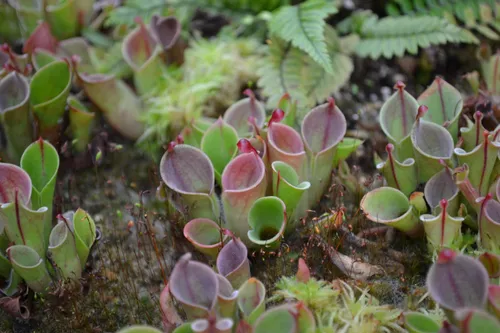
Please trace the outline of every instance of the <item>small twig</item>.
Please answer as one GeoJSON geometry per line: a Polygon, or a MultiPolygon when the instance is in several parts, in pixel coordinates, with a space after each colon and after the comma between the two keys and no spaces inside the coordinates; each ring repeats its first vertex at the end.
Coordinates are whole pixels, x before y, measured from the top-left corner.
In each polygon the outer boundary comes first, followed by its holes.
{"type": "Polygon", "coordinates": [[[374,227],[366,229],[361,230],[356,236],[360,238],[365,238],[369,236],[377,236],[386,234],[389,229],[389,227],[385,226],[380,226],[378,227],[374,227]]]}
{"type": "Polygon", "coordinates": [[[168,281],[166,270],[164,266],[163,258],[160,250],[157,243],[155,234],[151,223],[148,214],[143,212],[144,203],[143,200],[143,195],[150,191],[141,191],[139,195],[141,207],[140,216],[145,216],[145,222],[147,233],[151,242],[159,265],[163,280],[164,284],[167,285],[168,281]]]}
{"type": "Polygon", "coordinates": [[[346,275],[350,278],[358,280],[366,280],[376,275],[384,274],[384,271],[382,267],[359,261],[352,258],[346,255],[340,253],[330,246],[328,244],[321,236],[317,235],[312,235],[311,238],[313,241],[317,242],[320,247],[327,253],[332,263],[342,271],[346,275]]]}

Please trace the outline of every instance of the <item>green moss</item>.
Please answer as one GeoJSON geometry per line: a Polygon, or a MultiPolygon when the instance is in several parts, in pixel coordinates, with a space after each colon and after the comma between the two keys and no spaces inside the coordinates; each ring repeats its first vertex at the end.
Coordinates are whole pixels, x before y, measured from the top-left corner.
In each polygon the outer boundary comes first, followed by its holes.
{"type": "Polygon", "coordinates": [[[199,118],[202,114],[213,116],[222,111],[240,98],[241,87],[257,78],[255,73],[259,56],[262,52],[262,47],[257,40],[246,38],[235,39],[230,37],[219,37],[211,40],[193,39],[185,54],[185,62],[181,68],[170,67],[163,79],[163,85],[156,90],[147,100],[148,110],[145,114],[145,121],[148,126],[148,134],[145,139],[149,138],[163,142],[167,141],[169,133],[177,135],[178,131],[186,124],[193,120],[199,118]]]}
{"type": "Polygon", "coordinates": [[[403,311],[387,305],[381,305],[376,297],[370,294],[368,288],[362,289],[352,286],[341,280],[336,280],[331,283],[313,278],[306,282],[300,282],[293,278],[283,278],[276,284],[277,290],[271,300],[275,301],[281,299],[301,301],[312,311],[317,321],[320,332],[375,332],[387,330],[402,330],[397,320],[403,311]]]}

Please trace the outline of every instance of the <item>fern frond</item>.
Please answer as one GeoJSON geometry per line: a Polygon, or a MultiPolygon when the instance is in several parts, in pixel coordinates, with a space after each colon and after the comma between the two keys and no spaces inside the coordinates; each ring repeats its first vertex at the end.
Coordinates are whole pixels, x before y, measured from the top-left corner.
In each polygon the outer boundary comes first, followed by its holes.
{"type": "Polygon", "coordinates": [[[387,4],[386,9],[387,13],[392,16],[397,16],[401,15],[414,16],[429,15],[446,18],[450,23],[457,24],[462,23],[466,28],[474,30],[486,37],[490,39],[496,40],[500,39],[500,1],[494,0],[442,0],[438,1],[434,0],[392,0],[387,4]]]}
{"type": "Polygon", "coordinates": [[[338,11],[331,1],[323,0],[310,0],[295,6],[287,6],[283,7],[278,11],[270,22],[269,26],[271,34],[280,38],[305,52],[328,72],[333,73],[332,65],[328,55],[327,47],[325,42],[324,31],[325,23],[324,19],[330,15],[338,11]]]}
{"type": "Polygon", "coordinates": [[[280,98],[284,93],[288,93],[292,98],[298,102],[299,107],[308,108],[324,100],[348,81],[353,69],[353,64],[349,54],[343,53],[342,40],[337,35],[333,28],[326,26],[325,31],[326,48],[333,74],[326,72],[323,67],[313,60],[310,56],[291,44],[275,36],[272,37],[269,43],[269,54],[263,61],[257,73],[260,77],[258,84],[262,89],[262,93],[268,97],[268,106],[272,108],[276,107],[280,98]]]}
{"type": "Polygon", "coordinates": [[[419,47],[424,48],[431,45],[444,44],[449,42],[456,43],[478,43],[478,40],[470,32],[450,23],[446,20],[431,16],[403,17],[388,17],[380,19],[374,15],[370,15],[365,17],[358,30],[361,39],[356,48],[356,53],[362,57],[369,57],[373,59],[381,57],[390,58],[394,56],[401,56],[406,52],[413,54],[417,53],[419,47]]]}

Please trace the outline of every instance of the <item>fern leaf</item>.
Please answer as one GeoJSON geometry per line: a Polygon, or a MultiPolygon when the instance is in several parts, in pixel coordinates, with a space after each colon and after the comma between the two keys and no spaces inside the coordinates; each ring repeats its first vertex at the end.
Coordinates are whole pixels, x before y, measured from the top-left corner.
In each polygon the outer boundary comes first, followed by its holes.
{"type": "Polygon", "coordinates": [[[329,58],[324,36],[325,18],[338,11],[331,1],[323,0],[309,0],[296,6],[286,6],[281,8],[272,19],[269,26],[271,34],[280,38],[305,52],[328,72],[333,73],[332,63],[329,58]]]}
{"type": "Polygon", "coordinates": [[[498,40],[500,37],[497,32],[492,29],[493,28],[498,31],[497,27],[500,23],[500,2],[497,0],[404,0],[392,0],[387,3],[386,8],[386,12],[392,16],[406,15],[411,16],[435,16],[445,18],[451,23],[456,25],[463,24],[467,29],[476,31],[489,39],[498,40]]]}
{"type": "Polygon", "coordinates": [[[478,40],[468,31],[452,24],[443,19],[431,16],[403,17],[388,17],[380,19],[374,15],[367,17],[360,27],[358,32],[362,40],[357,44],[356,53],[360,56],[375,59],[381,57],[390,58],[394,56],[401,56],[406,52],[413,54],[417,53],[419,47],[425,48],[431,45],[444,44],[450,42],[457,43],[461,42],[466,43],[478,43],[478,40]]]}
{"type": "Polygon", "coordinates": [[[499,39],[499,35],[487,25],[479,24],[477,25],[475,25],[474,28],[484,36],[492,40],[497,40],[499,39]]]}
{"type": "Polygon", "coordinates": [[[276,107],[280,98],[284,93],[288,93],[298,104],[302,108],[309,108],[323,101],[348,81],[353,69],[353,64],[350,56],[342,52],[348,48],[345,44],[354,44],[353,36],[349,36],[344,39],[340,39],[333,28],[326,26],[325,33],[326,47],[333,73],[329,73],[310,56],[290,43],[275,36],[271,38],[269,45],[269,54],[263,61],[257,73],[260,77],[258,84],[262,89],[262,94],[268,97],[268,106],[272,108],[276,107]]]}

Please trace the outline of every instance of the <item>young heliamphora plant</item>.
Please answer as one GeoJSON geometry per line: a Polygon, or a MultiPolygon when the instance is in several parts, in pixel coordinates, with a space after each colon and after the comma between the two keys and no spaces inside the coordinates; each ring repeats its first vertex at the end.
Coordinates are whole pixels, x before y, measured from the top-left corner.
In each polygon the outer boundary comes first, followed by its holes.
{"type": "MultiPolygon", "coordinates": [[[[208,266],[202,263],[191,260],[191,255],[188,253],[181,257],[175,266],[171,275],[167,291],[181,304],[186,313],[188,320],[195,320],[191,323],[195,326],[201,325],[200,319],[211,321],[217,316],[217,318],[233,318],[236,314],[237,298],[239,293],[224,276],[217,274],[208,266]]],[[[161,298],[165,298],[164,292],[161,298]]],[[[163,310],[168,312],[168,309],[163,310]]]]}
{"type": "Polygon", "coordinates": [[[500,203],[492,198],[492,194],[487,194],[485,198],[481,198],[480,206],[478,216],[479,242],[482,247],[487,250],[496,251],[500,250],[500,203]]]}
{"type": "Polygon", "coordinates": [[[467,164],[470,170],[469,177],[470,182],[478,191],[479,195],[486,195],[490,185],[490,178],[498,158],[498,153],[500,146],[500,142],[495,141],[488,131],[484,131],[481,135],[482,139],[480,143],[468,152],[461,148],[455,148],[454,151],[459,164],[467,164]]]}
{"type": "Polygon", "coordinates": [[[25,170],[13,165],[0,163],[0,225],[5,232],[9,246],[6,252],[15,274],[10,274],[10,283],[14,284],[17,276],[21,277],[31,289],[37,292],[46,292],[53,280],[64,280],[69,279],[77,282],[80,278],[92,245],[96,238],[96,228],[93,221],[86,212],[80,209],[76,212],[61,218],[60,222],[52,230],[52,214],[46,205],[52,207],[55,179],[59,164],[59,159],[56,151],[48,142],[40,139],[26,149],[21,160],[21,165],[25,170]]]}
{"type": "Polygon", "coordinates": [[[465,117],[467,123],[466,127],[460,127],[460,134],[463,139],[463,141],[459,147],[467,152],[471,151],[481,143],[485,138],[483,134],[486,130],[482,123],[484,116],[481,111],[476,111],[473,116],[474,120],[473,121],[467,117],[465,117]]]}
{"type": "Polygon", "coordinates": [[[437,261],[431,267],[427,276],[427,286],[430,294],[435,301],[446,310],[451,311],[455,311],[465,307],[484,309],[487,301],[488,285],[489,283],[487,271],[480,262],[470,257],[455,252],[449,249],[444,249],[439,253],[437,261]]]}
{"type": "Polygon", "coordinates": [[[472,332],[476,333],[487,332],[496,332],[500,331],[500,321],[496,318],[490,314],[481,310],[472,308],[463,308],[456,312],[455,316],[463,332],[472,332]]]}
{"type": "Polygon", "coordinates": [[[152,34],[163,50],[165,55],[167,64],[175,64],[179,66],[183,64],[184,60],[184,51],[186,46],[181,36],[181,24],[174,16],[165,17],[161,17],[157,15],[153,15],[150,25],[152,34]]]}
{"type": "MultiPolygon", "coordinates": [[[[40,231],[33,233],[33,227],[29,228],[30,225],[43,225],[43,222],[31,220],[21,216],[23,222],[11,237],[12,231],[8,233],[9,240],[16,244],[6,249],[9,259],[15,272],[24,279],[30,288],[37,292],[45,292],[54,279],[79,281],[92,245],[96,238],[94,221],[83,210],[79,209],[71,220],[64,218],[53,228],[47,243],[40,231]],[[22,235],[20,241],[15,233],[22,235]],[[53,270],[55,274],[48,274],[53,270]],[[43,244],[45,248],[38,246],[43,244]]],[[[5,205],[2,205],[2,216],[9,218],[5,211],[5,205]]]]}
{"type": "Polygon", "coordinates": [[[73,145],[78,152],[82,152],[86,150],[91,139],[91,133],[94,123],[95,113],[89,111],[87,107],[74,97],[70,96],[68,99],[69,115],[69,119],[71,132],[73,140],[73,145]]]}
{"type": "Polygon", "coordinates": [[[419,222],[414,208],[409,201],[405,194],[398,190],[390,187],[380,187],[366,194],[361,201],[360,206],[369,220],[386,225],[391,226],[408,234],[409,235],[415,236],[420,232],[421,226],[419,222]]]}
{"type": "Polygon", "coordinates": [[[79,260],[83,269],[84,268],[92,246],[96,239],[96,228],[95,223],[92,218],[87,212],[80,208],[74,212],[70,211],[62,215],[58,216],[59,220],[58,225],[62,223],[69,229],[69,231],[74,237],[76,252],[80,260],[79,260]]]}
{"type": "Polygon", "coordinates": [[[209,127],[204,134],[201,140],[200,145],[201,150],[209,157],[213,165],[215,173],[215,176],[219,184],[221,183],[221,176],[226,166],[233,158],[237,152],[238,135],[235,129],[231,126],[227,124],[220,117],[216,122],[209,127]]]}
{"type": "Polygon", "coordinates": [[[64,39],[75,36],[88,22],[90,16],[93,12],[93,7],[95,0],[77,0],[55,1],[37,1],[15,0],[8,0],[8,5],[14,8],[24,38],[38,29],[40,21],[43,21],[42,25],[46,25],[46,29],[50,30],[58,39],[64,39]]]}
{"type": "MultiPolygon", "coordinates": [[[[398,90],[384,105],[380,113],[381,127],[391,143],[387,146],[388,160],[377,165],[388,185],[401,191],[412,199],[415,207],[417,195],[414,191],[418,185],[425,184],[424,195],[426,203],[430,206],[432,215],[421,216],[429,243],[429,248],[433,250],[446,246],[454,247],[460,243],[460,225],[462,220],[475,230],[477,223],[476,212],[479,220],[484,222],[479,226],[480,236],[482,231],[488,230],[488,237],[484,234],[479,238],[482,246],[488,249],[496,245],[496,231],[494,203],[481,205],[481,199],[495,190],[495,183],[499,175],[498,151],[500,147],[498,131],[488,132],[482,124],[483,114],[478,111],[474,114],[474,121],[466,118],[467,126],[458,130],[458,120],[462,111],[463,102],[459,92],[441,78],[437,78],[434,82],[419,98],[420,103],[429,104],[418,106],[404,91],[402,82],[395,85],[398,90]],[[396,157],[402,151],[404,158],[413,156],[414,160],[408,159],[401,163],[402,158],[396,157]],[[481,206],[488,207],[484,214],[480,214],[481,206]],[[411,133],[406,130],[407,126],[411,126],[411,133]],[[403,144],[409,140],[412,146],[403,144]],[[394,134],[400,139],[395,141],[394,134]],[[440,205],[445,199],[446,205],[440,205]],[[441,211],[446,206],[446,212],[441,211]]],[[[424,201],[420,200],[418,213],[424,214],[428,211],[424,201]]],[[[390,207],[394,203],[388,201],[384,204],[390,207]]],[[[369,193],[366,197],[375,196],[369,193]]],[[[369,219],[376,220],[372,215],[369,219]]]]}
{"type": "Polygon", "coordinates": [[[443,127],[434,123],[423,120],[422,118],[426,113],[428,109],[426,106],[419,106],[417,119],[414,125],[410,136],[413,147],[418,170],[418,176],[419,182],[426,182],[435,174],[444,168],[443,161],[448,164],[453,154],[454,145],[452,135],[443,127]]]}
{"type": "Polygon", "coordinates": [[[157,87],[165,67],[160,56],[161,51],[156,42],[149,28],[139,19],[139,26],[128,34],[124,40],[122,46],[122,51],[123,57],[129,66],[133,69],[134,75],[134,83],[139,95],[150,93],[157,87]]]}
{"type": "Polygon", "coordinates": [[[478,191],[471,183],[469,179],[469,168],[467,164],[457,167],[453,172],[453,178],[457,187],[458,187],[463,197],[466,201],[474,210],[479,211],[480,207],[480,196],[478,191]]]}
{"type": "Polygon", "coordinates": [[[481,262],[470,257],[456,253],[449,249],[445,249],[439,254],[437,262],[432,265],[427,277],[427,284],[429,292],[433,299],[444,309],[449,322],[443,322],[443,332],[496,332],[500,330],[500,323],[497,311],[499,303],[499,290],[497,285],[489,285],[489,279],[488,272],[481,262]]]}
{"type": "MultiPolygon", "coordinates": [[[[286,212],[289,222],[287,225],[286,231],[293,230],[293,226],[297,224],[292,222],[299,220],[295,218],[294,212],[302,207],[297,207],[298,205],[307,200],[302,200],[303,197],[307,198],[307,192],[311,185],[310,182],[306,181],[299,183],[299,177],[295,170],[291,166],[284,162],[280,161],[274,161],[272,165],[273,178],[272,189],[273,194],[282,200],[286,207],[286,212]]],[[[304,212],[298,212],[297,216],[301,216],[304,212]]]]}
{"type": "Polygon", "coordinates": [[[9,259],[12,264],[13,270],[20,276],[21,276],[26,283],[33,291],[42,293],[46,291],[52,280],[46,267],[45,262],[39,254],[29,246],[21,245],[13,245],[7,249],[7,254],[9,259]]]}
{"type": "Polygon", "coordinates": [[[89,74],[85,73],[75,64],[76,72],[79,80],[82,84],[87,97],[99,108],[110,125],[125,137],[136,140],[145,132],[144,124],[139,120],[142,109],[142,105],[140,99],[126,83],[116,78],[112,75],[100,74],[89,74]]]}
{"type": "Polygon", "coordinates": [[[249,229],[248,220],[248,214],[252,206],[256,200],[264,196],[267,188],[266,175],[266,168],[262,160],[256,151],[252,146],[250,152],[244,152],[232,160],[226,167],[222,175],[222,195],[221,199],[224,210],[226,222],[226,227],[233,232],[236,236],[241,238],[245,243],[249,243],[248,234],[249,229]]]}
{"type": "Polygon", "coordinates": [[[440,204],[442,200],[447,200],[447,211],[454,216],[458,210],[460,202],[459,190],[455,183],[451,169],[447,167],[434,175],[426,184],[424,188],[424,195],[427,202],[431,209],[432,214],[438,214],[439,212],[440,204]]]}
{"type": "Polygon", "coordinates": [[[226,244],[220,252],[217,258],[216,265],[218,272],[228,280],[234,288],[239,288],[244,282],[250,278],[250,270],[249,261],[247,257],[248,251],[245,245],[239,238],[234,238],[226,244]]]}
{"type": "Polygon", "coordinates": [[[461,229],[463,217],[451,217],[447,209],[448,203],[447,199],[442,199],[440,202],[441,213],[437,216],[426,214],[420,216],[420,220],[422,221],[427,238],[430,250],[432,251],[441,249],[445,247],[456,247],[460,242],[462,238],[461,229]]]}
{"type": "Polygon", "coordinates": [[[189,320],[200,318],[206,318],[213,311],[216,304],[219,287],[219,280],[211,268],[204,264],[191,260],[191,254],[187,253],[181,257],[175,266],[170,277],[169,288],[171,293],[184,309],[189,320]]]}
{"type": "Polygon", "coordinates": [[[32,142],[33,130],[30,119],[30,108],[29,101],[30,91],[29,84],[25,77],[14,71],[10,73],[4,78],[0,80],[0,121],[4,130],[5,135],[7,142],[7,158],[14,163],[18,163],[25,148],[32,142]]]}
{"type": "Polygon", "coordinates": [[[253,124],[249,120],[250,118],[257,128],[262,128],[265,120],[265,109],[261,102],[256,99],[252,91],[246,89],[245,94],[250,97],[241,100],[233,104],[224,114],[224,121],[235,128],[240,137],[247,137],[254,131],[253,124]]]}
{"type": "Polygon", "coordinates": [[[59,122],[65,110],[66,101],[70,91],[72,78],[69,63],[64,61],[55,61],[43,67],[33,76],[30,85],[30,100],[33,107],[33,112],[38,122],[38,127],[39,135],[54,143],[57,141],[59,129],[59,122]],[[47,85],[50,80],[51,84],[47,85]]]}
{"type": "Polygon", "coordinates": [[[256,320],[265,310],[265,305],[266,291],[265,287],[262,282],[254,278],[250,278],[240,287],[238,295],[237,302],[238,308],[242,315],[242,319],[246,321],[249,324],[253,324],[256,320]]]}
{"type": "Polygon", "coordinates": [[[191,146],[183,144],[171,144],[169,148],[162,158],[160,165],[160,171],[162,179],[169,188],[180,195],[180,202],[177,203],[179,210],[191,218],[197,218],[201,217],[211,219],[216,221],[219,220],[219,202],[214,190],[214,172],[212,164],[207,155],[200,150],[191,146]]]}
{"type": "Polygon", "coordinates": [[[82,267],[76,249],[75,238],[68,226],[63,222],[59,222],[52,231],[50,235],[49,242],[48,255],[51,261],[55,266],[58,272],[63,279],[79,280],[82,272],[82,267]]]}
{"type": "Polygon", "coordinates": [[[26,245],[32,248],[40,257],[44,257],[46,252],[48,240],[45,236],[44,223],[47,212],[47,207],[43,207],[38,210],[33,210],[29,208],[31,205],[30,199],[32,192],[32,183],[30,177],[25,171],[18,167],[10,164],[0,163],[0,187],[2,195],[0,199],[1,204],[0,209],[0,221],[10,242],[19,245],[26,245]]]}
{"type": "Polygon", "coordinates": [[[424,115],[423,119],[427,120],[444,127],[449,131],[452,136],[455,143],[457,142],[458,136],[458,121],[462,112],[463,106],[463,100],[460,92],[442,78],[437,77],[429,87],[419,96],[417,100],[419,104],[429,106],[429,111],[424,115]]]}
{"type": "Polygon", "coordinates": [[[407,330],[411,333],[438,333],[441,327],[438,323],[428,316],[423,313],[417,312],[405,312],[404,315],[404,325],[407,330]]]}
{"type": "Polygon", "coordinates": [[[259,317],[254,326],[254,333],[260,333],[272,332],[283,333],[312,333],[316,331],[316,325],[314,316],[310,310],[301,303],[296,303],[294,304],[287,304],[275,307],[266,312],[261,316],[259,317]]]}
{"type": "Polygon", "coordinates": [[[403,161],[414,156],[411,146],[410,134],[416,117],[417,115],[418,103],[411,95],[404,90],[405,86],[403,82],[398,82],[394,87],[397,91],[385,102],[380,111],[380,124],[383,131],[387,137],[390,143],[394,144],[395,150],[395,156],[398,161],[403,161]]]}
{"type": "Polygon", "coordinates": [[[329,102],[318,106],[311,110],[305,117],[301,126],[301,131],[309,161],[308,172],[308,179],[311,184],[311,187],[308,192],[309,200],[309,206],[314,206],[320,199],[326,189],[330,184],[331,173],[333,168],[336,147],[343,138],[346,132],[346,120],[342,112],[335,104],[334,100],[330,98],[329,102]]]}
{"type": "MultiPolygon", "coordinates": [[[[286,163],[292,167],[301,181],[307,179],[307,156],[302,139],[297,131],[291,127],[277,122],[272,122],[272,118],[268,127],[267,137],[270,161],[271,163],[279,161],[286,163]]],[[[276,111],[272,114],[276,114],[276,111]]]]}
{"type": "Polygon", "coordinates": [[[262,246],[267,248],[274,249],[278,247],[284,234],[287,220],[286,207],[282,200],[277,197],[270,196],[257,199],[253,204],[248,214],[248,223],[251,229],[248,233],[248,238],[253,245],[262,246]]]}
{"type": "Polygon", "coordinates": [[[185,238],[194,245],[195,248],[201,252],[215,258],[221,249],[227,236],[223,234],[223,231],[217,223],[207,218],[197,218],[188,222],[184,227],[183,233],[185,238]]]}
{"type": "Polygon", "coordinates": [[[52,228],[52,215],[53,199],[55,188],[56,178],[59,167],[59,157],[55,148],[47,141],[40,139],[28,146],[23,154],[21,160],[21,166],[28,174],[32,182],[33,189],[31,196],[31,204],[34,209],[38,209],[42,207],[46,207],[47,211],[44,224],[44,238],[47,240],[52,228]]]}
{"type": "MultiPolygon", "coordinates": [[[[199,215],[198,208],[206,202],[204,198],[192,200],[193,207],[175,200],[175,194],[168,198],[176,207],[190,218],[202,217],[210,219],[232,233],[248,246],[277,244],[283,234],[283,227],[291,231],[310,208],[316,205],[330,184],[332,170],[341,161],[345,160],[360,144],[361,140],[343,138],[346,132],[346,119],[332,100],[311,110],[305,117],[301,127],[301,134],[288,125],[280,122],[287,118],[281,109],[274,110],[267,125],[263,128],[265,117],[264,110],[251,91],[244,91],[250,97],[237,102],[227,111],[222,119],[212,121],[204,118],[190,122],[177,138],[177,142],[170,143],[160,165],[162,177],[167,186],[182,197],[195,192],[203,192],[203,196],[212,198],[215,203],[214,179],[221,185],[221,209],[214,214],[199,215]],[[249,218],[250,210],[257,200],[273,194],[273,199],[267,198],[261,202],[280,202],[280,211],[272,209],[260,212],[257,218],[249,218]],[[181,154],[181,150],[189,153],[181,154]]],[[[210,245],[197,236],[192,237],[191,230],[186,233],[194,245],[200,248],[210,245]]],[[[215,238],[209,236],[211,245],[215,238]]],[[[215,228],[209,232],[215,236],[215,228]]],[[[219,206],[213,205],[214,212],[219,206]]],[[[206,205],[205,212],[211,207],[206,205]]]]}
{"type": "Polygon", "coordinates": [[[387,181],[388,185],[399,190],[408,196],[416,189],[418,184],[417,177],[417,171],[415,161],[413,158],[408,158],[402,162],[399,162],[394,155],[394,145],[390,143],[386,146],[388,157],[387,161],[379,163],[377,167],[387,181]]]}
{"type": "Polygon", "coordinates": [[[219,274],[216,275],[219,281],[219,292],[218,292],[216,309],[219,317],[226,318],[233,318],[236,313],[236,306],[237,298],[239,294],[239,290],[235,290],[231,284],[226,278],[219,274]]]}

